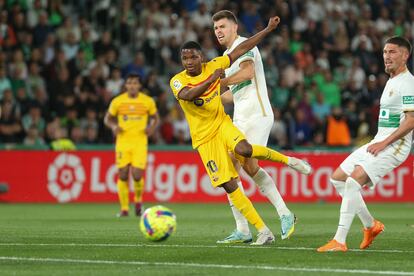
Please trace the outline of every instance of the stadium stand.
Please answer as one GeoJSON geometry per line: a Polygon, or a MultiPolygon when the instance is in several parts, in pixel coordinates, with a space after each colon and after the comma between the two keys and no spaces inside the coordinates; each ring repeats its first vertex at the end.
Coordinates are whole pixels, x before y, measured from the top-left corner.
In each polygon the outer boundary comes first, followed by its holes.
{"type": "MultiPolygon", "coordinates": [[[[339,108],[350,131],[350,144],[357,144],[371,136],[376,128],[380,94],[388,77],[383,71],[382,42],[391,35],[403,35],[412,42],[414,37],[414,4],[410,1],[376,1],[314,0],[292,1],[170,1],[52,0],[9,0],[0,2],[0,143],[24,144],[30,146],[49,144],[54,140],[56,131],[78,144],[112,143],[113,137],[103,126],[103,117],[109,101],[122,90],[122,77],[131,72],[139,73],[144,81],[144,90],[156,100],[162,120],[161,126],[151,140],[151,144],[189,144],[188,127],[168,86],[168,79],[180,70],[179,46],[187,40],[198,40],[203,47],[207,58],[222,53],[212,33],[211,15],[222,8],[232,10],[239,18],[240,33],[248,36],[262,28],[272,14],[282,18],[280,29],[260,46],[265,67],[269,93],[276,119],[269,143],[283,147],[327,145],[327,122],[333,108],[339,108]]],[[[414,64],[410,61],[410,71],[414,64]]]]}

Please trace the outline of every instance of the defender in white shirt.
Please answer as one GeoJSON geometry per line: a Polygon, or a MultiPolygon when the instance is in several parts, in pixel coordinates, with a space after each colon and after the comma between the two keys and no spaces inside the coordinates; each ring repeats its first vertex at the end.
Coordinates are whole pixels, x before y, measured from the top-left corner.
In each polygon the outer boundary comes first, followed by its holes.
{"type": "Polygon", "coordinates": [[[343,162],[332,175],[331,182],[342,197],[339,225],[335,237],[325,245],[317,249],[318,252],[339,251],[347,251],[346,237],[356,213],[364,225],[364,236],[359,249],[366,249],[371,245],[376,236],[384,230],[384,224],[374,219],[368,210],[361,194],[361,188],[366,185],[373,187],[388,173],[405,161],[410,152],[412,141],[412,132],[414,128],[414,77],[407,69],[406,64],[411,52],[411,44],[403,37],[390,37],[385,43],[383,54],[385,70],[390,77],[384,89],[380,102],[380,110],[377,134],[372,141],[356,150],[347,158],[343,162]]]}
{"type": "MultiPolygon", "coordinates": [[[[225,70],[226,78],[221,80],[222,87],[229,86],[229,90],[222,94],[222,99],[224,103],[234,101],[234,109],[233,122],[245,135],[249,142],[266,146],[273,123],[274,119],[272,108],[269,101],[264,71],[260,53],[257,47],[254,48],[233,62],[230,68],[225,70]]],[[[286,239],[294,232],[295,216],[286,206],[272,179],[265,170],[259,167],[257,159],[243,159],[241,162],[245,171],[255,182],[261,191],[275,207],[281,220],[281,235],[282,239],[286,239]]],[[[224,54],[228,54],[238,45],[246,39],[237,35],[237,20],[233,13],[226,10],[222,10],[213,15],[214,29],[219,43],[227,48],[224,54]]],[[[237,228],[231,235],[217,243],[247,243],[251,241],[252,237],[246,220],[240,213],[230,202],[237,228]]],[[[285,164],[302,173],[306,174],[310,174],[312,170],[309,164],[299,159],[286,156],[284,164],[285,164]]],[[[240,171],[240,163],[233,158],[237,170],[240,171]]],[[[243,190],[242,183],[238,181],[240,189],[243,190]]]]}

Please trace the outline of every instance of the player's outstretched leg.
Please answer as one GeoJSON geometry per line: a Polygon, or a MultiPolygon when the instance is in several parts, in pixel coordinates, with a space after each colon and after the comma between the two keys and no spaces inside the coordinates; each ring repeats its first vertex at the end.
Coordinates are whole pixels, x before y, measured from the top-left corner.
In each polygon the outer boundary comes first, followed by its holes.
{"type": "Polygon", "coordinates": [[[308,175],[312,173],[312,168],[309,163],[303,160],[293,157],[287,156],[264,146],[254,144],[250,145],[246,140],[242,140],[236,145],[235,150],[236,154],[238,154],[244,157],[251,158],[255,158],[261,160],[268,160],[285,164],[303,174],[308,175]]]}

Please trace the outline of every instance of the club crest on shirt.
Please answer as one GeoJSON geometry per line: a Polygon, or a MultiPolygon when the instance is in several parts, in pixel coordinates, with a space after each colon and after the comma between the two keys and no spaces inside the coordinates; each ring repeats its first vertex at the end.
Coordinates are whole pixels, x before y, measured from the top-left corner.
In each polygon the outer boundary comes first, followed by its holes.
{"type": "Polygon", "coordinates": [[[193,103],[197,106],[199,106],[199,107],[203,105],[204,104],[204,100],[201,98],[198,98],[194,99],[193,103]]]}
{"type": "Polygon", "coordinates": [[[392,91],[391,89],[389,92],[389,97],[391,97],[394,93],[393,89],[392,91]]]}

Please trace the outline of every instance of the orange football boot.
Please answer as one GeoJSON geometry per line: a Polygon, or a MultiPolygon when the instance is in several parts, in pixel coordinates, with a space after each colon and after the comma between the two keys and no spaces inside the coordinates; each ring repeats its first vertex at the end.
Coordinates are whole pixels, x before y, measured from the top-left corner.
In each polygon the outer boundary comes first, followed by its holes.
{"type": "Polygon", "coordinates": [[[363,232],[364,236],[362,241],[360,245],[360,249],[365,249],[369,247],[377,236],[378,235],[382,232],[384,231],[384,224],[377,220],[374,220],[374,224],[373,227],[367,229],[365,228],[364,227],[363,232]]]}
{"type": "Polygon", "coordinates": [[[346,252],[348,249],[346,245],[347,244],[342,244],[338,242],[334,239],[333,239],[330,241],[325,245],[317,249],[317,252],[335,252],[337,251],[346,252]]]}

